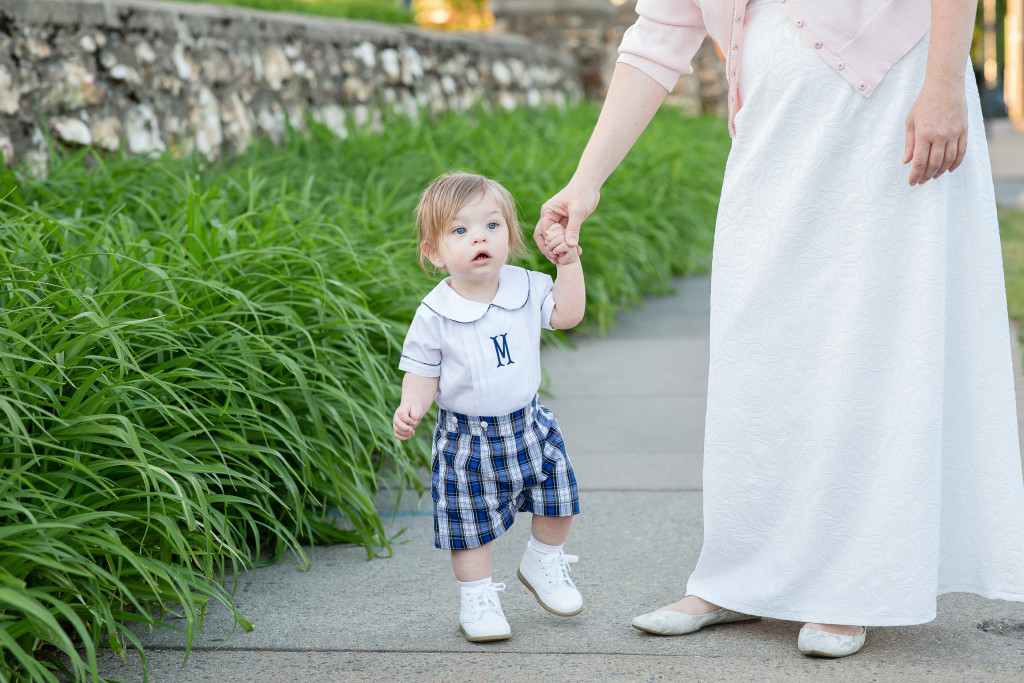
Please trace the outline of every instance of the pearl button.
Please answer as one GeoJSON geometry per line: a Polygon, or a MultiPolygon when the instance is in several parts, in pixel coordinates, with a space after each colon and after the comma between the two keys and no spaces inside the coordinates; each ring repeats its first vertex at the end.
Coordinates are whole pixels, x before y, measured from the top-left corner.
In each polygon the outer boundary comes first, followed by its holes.
{"type": "Polygon", "coordinates": [[[804,23],[803,20],[798,20],[797,19],[796,24],[798,27],[803,27],[804,23]]]}
{"type": "Polygon", "coordinates": [[[738,45],[740,44],[734,44],[734,50],[738,50],[740,46],[738,45]]]}
{"type": "Polygon", "coordinates": [[[737,70],[733,70],[732,73],[733,76],[736,76],[737,74],[737,70]]]}
{"type": "Polygon", "coordinates": [[[841,63],[840,62],[837,66],[837,68],[840,72],[841,71],[845,69],[845,64],[841,63]]]}
{"type": "Polygon", "coordinates": [[[862,91],[866,89],[866,84],[863,84],[863,83],[858,86],[858,89],[862,91]]]}
{"type": "Polygon", "coordinates": [[[742,23],[742,15],[738,16],[737,17],[736,19],[737,23],[742,23]]]}
{"type": "Polygon", "coordinates": [[[814,45],[815,49],[821,49],[823,46],[824,45],[820,42],[815,42],[814,45]]]}
{"type": "Polygon", "coordinates": [[[481,421],[480,424],[481,427],[486,430],[488,427],[488,423],[485,421],[481,421]]]}

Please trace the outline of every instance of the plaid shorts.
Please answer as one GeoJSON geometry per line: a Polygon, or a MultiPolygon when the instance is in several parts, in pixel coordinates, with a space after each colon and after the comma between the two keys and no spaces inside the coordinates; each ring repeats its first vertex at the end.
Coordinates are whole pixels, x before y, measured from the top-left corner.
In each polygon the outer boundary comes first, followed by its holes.
{"type": "Polygon", "coordinates": [[[434,433],[432,463],[432,492],[434,515],[435,547],[445,549],[470,549],[486,544],[504,533],[512,524],[516,510],[548,517],[572,516],[579,513],[578,494],[575,479],[554,414],[535,398],[531,404],[510,414],[495,417],[471,416],[440,409],[434,433]]]}

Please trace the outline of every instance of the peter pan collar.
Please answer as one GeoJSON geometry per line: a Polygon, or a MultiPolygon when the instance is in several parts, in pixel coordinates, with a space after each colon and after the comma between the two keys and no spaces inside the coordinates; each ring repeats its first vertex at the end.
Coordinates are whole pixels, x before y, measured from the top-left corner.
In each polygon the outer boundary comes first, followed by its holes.
{"type": "Polygon", "coordinates": [[[473,302],[462,297],[447,283],[447,278],[439,283],[423,300],[423,304],[438,315],[460,323],[472,323],[483,317],[492,305],[511,311],[520,309],[528,302],[530,291],[530,282],[528,271],[520,267],[504,265],[499,274],[499,285],[496,295],[490,303],[473,302]]]}

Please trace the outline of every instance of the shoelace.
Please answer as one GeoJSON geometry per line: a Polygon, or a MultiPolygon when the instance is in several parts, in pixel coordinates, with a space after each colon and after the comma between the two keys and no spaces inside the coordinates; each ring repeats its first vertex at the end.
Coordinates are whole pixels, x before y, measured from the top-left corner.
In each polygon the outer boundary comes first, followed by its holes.
{"type": "Polygon", "coordinates": [[[544,564],[545,573],[551,586],[556,587],[562,583],[567,583],[571,586],[575,587],[574,583],[569,576],[570,570],[569,563],[573,563],[579,560],[578,556],[565,554],[561,551],[554,553],[549,553],[542,555],[542,561],[544,564]]]}
{"type": "Polygon", "coordinates": [[[472,599],[471,606],[474,618],[478,617],[485,611],[496,610],[500,611],[500,602],[497,597],[497,592],[504,592],[506,585],[505,583],[492,583],[482,586],[468,596],[472,599]]]}

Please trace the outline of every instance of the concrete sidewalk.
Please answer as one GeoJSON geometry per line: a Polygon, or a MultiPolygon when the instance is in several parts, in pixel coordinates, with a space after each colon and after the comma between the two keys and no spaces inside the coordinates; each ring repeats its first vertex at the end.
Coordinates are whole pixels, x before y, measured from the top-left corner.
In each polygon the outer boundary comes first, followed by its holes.
{"type": "MultiPolygon", "coordinates": [[[[583,614],[566,620],[544,612],[514,574],[530,530],[527,516],[494,544],[494,579],[508,584],[502,602],[514,632],[511,640],[471,645],[457,629],[458,595],[446,553],[433,549],[429,496],[395,520],[407,529],[391,558],[367,561],[361,548],[340,546],[311,549],[312,569],[303,573],[287,563],[240,576],[236,605],[256,625],[253,632],[234,631],[228,610],[213,605],[186,665],[182,667],[184,637],[167,629],[144,636],[151,681],[531,681],[682,680],[1019,681],[1024,679],[1024,604],[986,600],[965,594],[941,597],[938,620],[923,626],[872,629],[864,652],[845,660],[812,660],[798,654],[795,645],[799,624],[769,619],[703,631],[686,637],[662,638],[631,629],[630,617],[679,598],[701,544],[701,459],[708,356],[708,278],[678,280],[675,295],[655,299],[619,324],[608,338],[544,353],[552,395],[547,401],[559,416],[580,484],[582,511],[566,549],[582,558],[572,573],[587,601],[583,614]]],[[[102,659],[104,675],[127,681],[141,681],[141,665],[134,654],[126,665],[108,652],[102,659]]]]}
{"type": "Polygon", "coordinates": [[[986,131],[990,154],[996,200],[1000,208],[1024,210],[1024,124],[1014,124],[1007,119],[995,119],[986,123],[986,131]]]}

